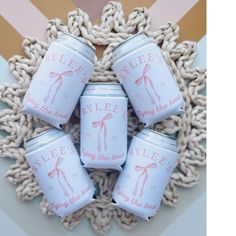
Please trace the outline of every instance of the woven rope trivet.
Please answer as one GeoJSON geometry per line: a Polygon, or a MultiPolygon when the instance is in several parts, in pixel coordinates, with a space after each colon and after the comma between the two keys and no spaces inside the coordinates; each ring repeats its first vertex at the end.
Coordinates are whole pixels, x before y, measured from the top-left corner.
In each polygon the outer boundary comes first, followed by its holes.
{"type": "MultiPolygon", "coordinates": [[[[25,159],[25,151],[23,147],[23,141],[46,129],[47,125],[43,122],[29,115],[21,114],[22,99],[29,85],[33,75],[40,64],[50,43],[56,39],[62,32],[68,32],[74,35],[82,37],[95,45],[102,45],[107,46],[101,59],[97,59],[92,81],[117,81],[111,66],[112,50],[117,44],[133,34],[139,32],[144,32],[150,37],[154,39],[161,48],[168,65],[179,85],[185,100],[185,114],[181,116],[174,116],[154,126],[155,129],[168,134],[176,134],[179,154],[179,163],[164,194],[163,205],[174,206],[179,199],[177,187],[193,187],[200,177],[195,167],[205,165],[206,151],[201,143],[205,139],[206,129],[206,98],[198,92],[205,87],[206,79],[206,71],[202,69],[194,69],[190,67],[196,55],[196,42],[185,41],[178,44],[176,41],[179,36],[179,30],[178,26],[171,24],[162,25],[158,31],[154,32],[149,31],[151,20],[145,8],[135,8],[125,21],[121,4],[117,2],[110,2],[103,8],[100,25],[92,25],[87,14],[78,9],[69,13],[67,26],[59,19],[50,20],[47,29],[47,36],[48,42],[41,42],[33,38],[28,38],[23,41],[23,47],[26,57],[14,56],[9,60],[10,69],[18,81],[17,84],[0,87],[0,100],[10,107],[0,111],[0,130],[7,133],[6,138],[0,140],[0,156],[15,159],[16,163],[9,167],[6,177],[9,181],[17,186],[16,191],[18,198],[25,202],[31,200],[42,193],[25,159]]],[[[90,171],[90,176],[98,188],[97,201],[61,220],[62,224],[68,229],[74,228],[83,216],[89,218],[93,229],[98,233],[104,233],[110,228],[113,217],[122,228],[131,229],[138,223],[138,219],[133,215],[123,210],[115,208],[111,203],[111,194],[118,172],[109,170],[103,171],[90,171]]],[[[72,134],[75,143],[79,145],[79,112],[78,107],[74,113],[74,121],[64,126],[64,130],[72,134]]],[[[144,126],[139,123],[130,105],[129,106],[128,136],[132,137],[144,126]]],[[[49,215],[53,214],[49,209],[47,203],[43,197],[40,205],[43,213],[49,215]]]]}

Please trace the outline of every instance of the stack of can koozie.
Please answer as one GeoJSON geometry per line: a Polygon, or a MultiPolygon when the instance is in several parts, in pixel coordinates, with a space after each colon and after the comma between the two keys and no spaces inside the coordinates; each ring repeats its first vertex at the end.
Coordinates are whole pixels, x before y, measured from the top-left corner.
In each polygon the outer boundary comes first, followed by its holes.
{"type": "Polygon", "coordinates": [[[114,169],[121,171],[113,191],[113,204],[147,220],[157,212],[167,184],[177,161],[176,141],[168,136],[147,128],[156,123],[174,114],[178,114],[183,112],[182,108],[184,104],[183,97],[164,60],[160,49],[153,40],[142,34],[132,36],[113,49],[113,70],[121,83],[87,83],[92,76],[94,65],[95,51],[83,39],[67,34],[62,34],[57,40],[50,45],[38,70],[34,75],[23,101],[23,112],[39,118],[55,127],[47,130],[30,139],[25,142],[26,158],[47,200],[52,211],[59,216],[64,217],[94,201],[95,188],[85,168],[114,169]],[[80,96],[80,156],[78,153],[69,134],[65,134],[60,128],[64,124],[68,122],[80,96]],[[127,153],[127,100],[126,93],[139,120],[146,124],[146,128],[133,137],[127,153]]]}

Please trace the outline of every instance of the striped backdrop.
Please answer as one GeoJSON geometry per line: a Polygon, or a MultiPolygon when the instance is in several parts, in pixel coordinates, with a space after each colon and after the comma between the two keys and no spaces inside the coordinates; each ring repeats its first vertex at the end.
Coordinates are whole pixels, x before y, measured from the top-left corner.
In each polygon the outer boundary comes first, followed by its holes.
{"type": "MultiPolygon", "coordinates": [[[[22,39],[26,36],[31,36],[43,40],[45,39],[45,30],[48,20],[57,17],[63,19],[66,23],[67,13],[70,11],[78,7],[89,14],[91,20],[95,23],[99,21],[99,17],[102,9],[109,0],[95,0],[93,1],[85,0],[7,0],[0,0],[0,30],[5,34],[1,34],[0,45],[0,53],[6,60],[14,54],[18,54],[23,55],[21,48],[22,39]]],[[[155,30],[163,23],[170,21],[176,23],[180,26],[180,40],[190,40],[199,41],[206,33],[206,0],[120,0],[126,15],[136,7],[143,6],[147,8],[152,18],[152,29],[155,30]]]]}

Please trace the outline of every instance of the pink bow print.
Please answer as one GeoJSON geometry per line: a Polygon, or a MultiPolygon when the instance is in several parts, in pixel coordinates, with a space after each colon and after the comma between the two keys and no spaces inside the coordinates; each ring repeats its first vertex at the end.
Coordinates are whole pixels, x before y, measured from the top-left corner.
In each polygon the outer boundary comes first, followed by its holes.
{"type": "Polygon", "coordinates": [[[51,104],[53,104],[55,102],[57,94],[61,87],[63,82],[63,78],[64,76],[71,77],[73,75],[73,71],[66,71],[64,72],[63,72],[59,74],[55,72],[50,72],[49,75],[50,78],[58,78],[53,82],[52,82],[50,86],[47,94],[44,99],[44,102],[47,103],[49,98],[51,94],[51,91],[54,85],[57,84],[57,86],[55,90],[55,92],[51,100],[51,104]]]}
{"type": "Polygon", "coordinates": [[[152,169],[157,167],[156,163],[151,163],[144,167],[137,165],[135,167],[135,171],[137,172],[141,172],[137,179],[136,184],[134,189],[133,194],[134,195],[136,196],[138,192],[138,190],[139,190],[139,194],[140,198],[143,194],[143,192],[144,186],[148,178],[148,169],[149,169],[153,168],[152,169]],[[140,187],[141,187],[140,190],[139,189],[139,185],[140,179],[142,179],[143,177],[143,180],[140,187]]]}
{"type": "Polygon", "coordinates": [[[69,183],[65,174],[59,167],[59,166],[63,160],[60,156],[56,161],[55,168],[48,173],[48,176],[51,180],[56,174],[58,182],[64,194],[64,195],[68,197],[69,195],[67,191],[65,186],[63,184],[61,180],[61,176],[66,185],[70,190],[72,193],[73,191],[73,189],[69,183]]]}
{"type": "Polygon", "coordinates": [[[98,136],[98,145],[97,149],[100,153],[101,149],[101,134],[103,130],[104,140],[104,150],[108,149],[107,148],[107,140],[106,142],[107,136],[107,127],[105,122],[110,119],[112,118],[112,114],[110,113],[109,113],[105,116],[104,116],[102,120],[98,121],[96,121],[92,122],[92,127],[94,128],[99,127],[98,136]]]}
{"type": "Polygon", "coordinates": [[[149,70],[151,69],[151,65],[150,64],[146,64],[143,70],[142,75],[143,76],[139,77],[136,81],[135,79],[135,83],[138,87],[139,86],[143,83],[141,82],[144,81],[145,88],[146,92],[148,95],[152,103],[156,105],[156,102],[154,98],[149,90],[147,86],[148,84],[148,82],[151,88],[158,100],[160,100],[160,97],[155,89],[153,82],[150,78],[146,75],[149,70]]]}

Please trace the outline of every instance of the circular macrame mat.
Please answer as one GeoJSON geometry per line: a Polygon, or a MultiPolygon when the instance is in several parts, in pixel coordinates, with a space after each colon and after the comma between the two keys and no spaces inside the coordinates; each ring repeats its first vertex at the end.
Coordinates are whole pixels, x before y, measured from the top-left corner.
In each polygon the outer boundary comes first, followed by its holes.
{"type": "MultiPolygon", "coordinates": [[[[175,116],[155,125],[153,129],[169,134],[176,134],[178,147],[179,159],[178,165],[171,177],[171,181],[166,189],[162,203],[169,206],[173,206],[179,201],[178,188],[183,187],[188,188],[194,186],[200,178],[196,168],[205,165],[206,159],[206,151],[201,142],[205,139],[206,129],[206,97],[198,93],[206,86],[206,69],[190,68],[196,56],[196,43],[190,41],[176,42],[179,36],[179,27],[169,23],[161,26],[157,32],[149,32],[151,20],[145,8],[135,8],[125,20],[121,4],[117,2],[110,2],[103,8],[100,25],[92,25],[87,14],[78,9],[69,13],[67,25],[59,19],[50,20],[46,30],[48,42],[41,42],[34,38],[25,38],[22,46],[26,57],[15,55],[9,61],[10,69],[19,83],[0,87],[0,100],[10,107],[0,111],[0,130],[8,133],[4,139],[0,139],[0,157],[15,159],[15,163],[9,167],[6,177],[10,182],[16,185],[16,192],[19,199],[23,201],[29,201],[40,195],[42,199],[40,206],[43,213],[47,215],[52,215],[47,203],[43,197],[42,192],[33,175],[25,159],[25,151],[23,145],[24,140],[31,137],[47,128],[47,124],[36,118],[21,113],[22,99],[31,81],[33,75],[39,66],[51,42],[55,40],[62,32],[68,32],[76,36],[80,36],[87,40],[91,45],[102,45],[106,47],[102,58],[96,60],[92,81],[118,81],[111,68],[112,62],[112,49],[118,44],[131,35],[142,31],[148,36],[154,39],[161,48],[166,61],[179,86],[185,100],[185,114],[181,116],[175,116]]],[[[98,233],[105,233],[110,228],[113,217],[121,227],[128,229],[133,228],[139,221],[137,217],[123,210],[114,207],[111,203],[111,194],[118,172],[111,170],[102,171],[98,170],[89,170],[90,175],[98,190],[95,202],[61,220],[62,224],[68,229],[74,228],[83,216],[89,218],[92,227],[98,233]]],[[[79,110],[76,108],[71,121],[62,128],[73,135],[75,144],[79,144],[79,110]]],[[[129,104],[128,133],[130,138],[144,127],[137,119],[131,106],[129,104]]]]}

